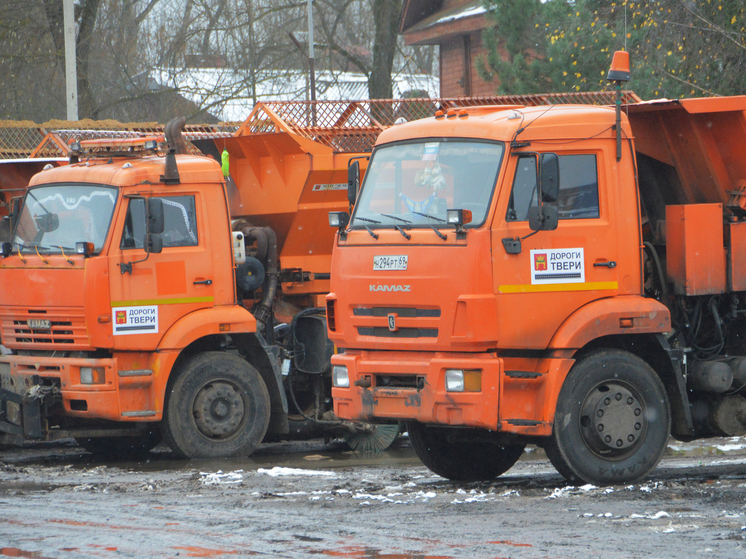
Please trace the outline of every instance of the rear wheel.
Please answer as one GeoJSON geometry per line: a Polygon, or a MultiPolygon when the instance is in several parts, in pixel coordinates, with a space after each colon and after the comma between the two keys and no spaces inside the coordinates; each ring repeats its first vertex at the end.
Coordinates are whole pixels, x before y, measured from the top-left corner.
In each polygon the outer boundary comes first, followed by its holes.
{"type": "Polygon", "coordinates": [[[670,431],[670,411],[665,389],[655,372],[640,358],[627,352],[618,350],[603,350],[589,354],[573,367],[563,385],[558,399],[554,423],[553,440],[548,444],[547,454],[559,472],[573,482],[576,478],[598,485],[635,482],[647,476],[657,465],[665,449],[670,431]]]}
{"type": "MultiPolygon", "coordinates": [[[[499,444],[495,442],[449,440],[449,435],[455,434],[452,428],[427,426],[417,422],[408,422],[407,428],[412,446],[423,464],[436,474],[454,481],[479,481],[490,480],[508,471],[519,459],[525,448],[525,444],[499,444]]],[[[457,435],[466,435],[463,431],[457,435]]]]}
{"type": "Polygon", "coordinates": [[[250,455],[261,442],[268,428],[270,416],[270,401],[268,392],[263,380],[255,368],[236,355],[219,352],[207,352],[191,358],[184,364],[175,381],[168,392],[164,413],[164,434],[173,451],[188,458],[214,458],[250,455]]]}

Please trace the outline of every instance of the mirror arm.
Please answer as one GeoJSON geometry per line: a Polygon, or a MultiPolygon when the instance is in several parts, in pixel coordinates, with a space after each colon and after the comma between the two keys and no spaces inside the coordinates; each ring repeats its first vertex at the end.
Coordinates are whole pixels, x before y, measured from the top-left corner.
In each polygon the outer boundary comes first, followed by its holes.
{"type": "Polygon", "coordinates": [[[122,275],[126,273],[133,274],[133,265],[139,263],[145,262],[150,256],[150,252],[147,252],[145,258],[141,260],[135,261],[131,261],[127,263],[122,263],[118,264],[120,267],[120,272],[122,275]]]}

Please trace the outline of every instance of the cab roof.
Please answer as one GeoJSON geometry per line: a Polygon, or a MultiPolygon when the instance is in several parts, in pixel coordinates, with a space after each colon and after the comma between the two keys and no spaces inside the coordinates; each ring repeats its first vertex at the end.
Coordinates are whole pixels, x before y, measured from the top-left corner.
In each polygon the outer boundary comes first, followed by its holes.
{"type": "MultiPolygon", "coordinates": [[[[165,173],[165,157],[156,156],[137,157],[92,158],[76,163],[42,171],[31,179],[29,186],[54,183],[94,183],[122,187],[145,184],[162,185],[166,188],[175,188],[179,185],[165,185],[159,178],[165,173]]],[[[212,183],[221,182],[222,174],[219,164],[212,158],[188,155],[178,155],[176,157],[181,183],[212,183]]]]}
{"type": "MultiPolygon", "coordinates": [[[[437,137],[464,137],[508,141],[515,139],[519,141],[547,138],[558,140],[566,139],[571,140],[598,137],[608,130],[608,138],[613,138],[611,128],[615,122],[615,108],[604,106],[574,105],[551,105],[534,107],[514,106],[495,106],[467,107],[463,109],[452,109],[442,116],[432,117],[393,127],[381,133],[377,145],[404,140],[437,137]]],[[[627,137],[632,135],[625,115],[623,115],[623,128],[627,137]]]]}

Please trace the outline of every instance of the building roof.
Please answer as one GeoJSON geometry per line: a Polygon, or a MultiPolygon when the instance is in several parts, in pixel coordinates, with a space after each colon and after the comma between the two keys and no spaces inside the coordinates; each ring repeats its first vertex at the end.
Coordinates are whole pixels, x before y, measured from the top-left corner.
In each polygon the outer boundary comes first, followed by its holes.
{"type": "MultiPolygon", "coordinates": [[[[254,98],[249,88],[251,81],[247,73],[225,68],[195,68],[179,69],[163,68],[151,72],[150,81],[157,87],[174,88],[185,98],[193,102],[223,122],[239,122],[245,120],[254,107],[254,98]]],[[[308,99],[308,76],[298,71],[290,72],[260,72],[256,78],[256,101],[292,101],[308,99]]],[[[368,79],[363,73],[325,71],[316,74],[316,99],[321,100],[368,100],[368,79]]],[[[439,93],[439,77],[422,74],[401,74],[393,77],[393,98],[409,97],[412,90],[420,92],[417,96],[437,97],[439,93]]]]}
{"type": "Polygon", "coordinates": [[[434,2],[423,2],[416,0],[405,0],[400,19],[399,32],[404,35],[406,44],[411,45],[438,44],[453,36],[483,29],[489,25],[485,15],[489,12],[481,0],[468,0],[450,8],[442,9],[442,1],[434,2]]]}

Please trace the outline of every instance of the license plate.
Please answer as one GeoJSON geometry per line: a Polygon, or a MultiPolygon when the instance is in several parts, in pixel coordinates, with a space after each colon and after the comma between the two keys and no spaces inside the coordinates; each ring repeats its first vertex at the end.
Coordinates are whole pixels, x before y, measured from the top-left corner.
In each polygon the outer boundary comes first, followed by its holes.
{"type": "Polygon", "coordinates": [[[393,255],[391,256],[374,256],[373,270],[406,270],[408,263],[408,255],[393,255]]]}
{"type": "Polygon", "coordinates": [[[51,329],[52,323],[51,325],[51,320],[47,319],[29,319],[26,324],[32,329],[47,330],[51,329]]]}

